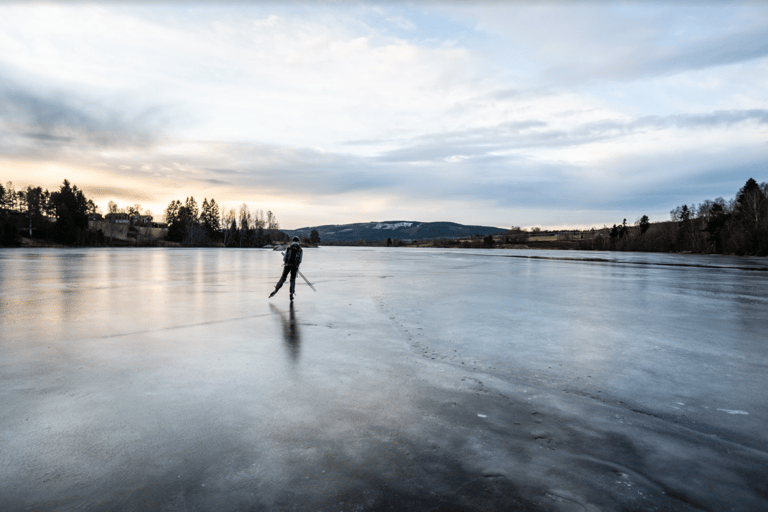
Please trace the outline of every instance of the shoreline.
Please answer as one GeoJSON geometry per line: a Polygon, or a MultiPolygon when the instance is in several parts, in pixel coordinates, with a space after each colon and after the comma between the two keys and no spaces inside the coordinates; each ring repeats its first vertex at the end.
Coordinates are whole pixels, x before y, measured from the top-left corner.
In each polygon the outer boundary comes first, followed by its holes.
{"type": "MultiPolygon", "coordinates": [[[[306,245],[301,247],[310,248],[334,247],[398,249],[451,249],[463,251],[475,251],[479,250],[491,252],[501,250],[557,251],[565,253],[574,252],[595,253],[628,254],[640,255],[645,254],[690,256],[705,257],[729,257],[762,259],[768,261],[768,256],[745,255],[712,253],[696,253],[688,251],[674,252],[628,251],[608,250],[604,249],[596,250],[573,248],[565,248],[558,246],[546,247],[547,242],[538,243],[533,247],[526,245],[510,245],[490,248],[472,247],[447,247],[431,245],[427,241],[417,245],[403,245],[396,247],[389,247],[385,245],[352,245],[322,244],[318,246],[306,245]]],[[[123,243],[88,246],[68,246],[45,240],[32,239],[25,237],[21,237],[21,246],[0,246],[0,250],[52,248],[50,249],[93,249],[116,248],[134,249],[161,248],[173,249],[177,248],[192,249],[271,249],[275,247],[225,247],[223,243],[207,246],[185,246],[180,243],[160,240],[153,244],[139,244],[123,243]]],[[[539,259],[605,262],[615,261],[599,258],[554,258],[543,256],[524,256],[506,255],[506,257],[515,257],[533,259],[539,259]]],[[[744,267],[745,270],[768,270],[755,268],[744,267]]],[[[696,266],[707,267],[707,265],[692,265],[696,266]]],[[[723,268],[718,265],[711,268],[723,268]]],[[[639,262],[624,262],[639,264],[639,262]]],[[[691,266],[682,264],[678,266],[691,266]]],[[[676,264],[667,264],[672,266],[676,264]]]]}

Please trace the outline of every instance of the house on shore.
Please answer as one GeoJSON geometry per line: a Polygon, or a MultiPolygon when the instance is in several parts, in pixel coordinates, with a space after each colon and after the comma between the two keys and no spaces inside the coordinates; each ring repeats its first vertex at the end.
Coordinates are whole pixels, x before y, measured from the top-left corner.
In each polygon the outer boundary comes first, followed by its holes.
{"type": "Polygon", "coordinates": [[[89,219],[89,231],[101,231],[104,235],[105,239],[111,242],[132,243],[139,245],[152,243],[165,238],[168,230],[167,224],[154,222],[152,215],[131,215],[127,213],[109,213],[102,218],[100,214],[90,214],[89,219]]]}

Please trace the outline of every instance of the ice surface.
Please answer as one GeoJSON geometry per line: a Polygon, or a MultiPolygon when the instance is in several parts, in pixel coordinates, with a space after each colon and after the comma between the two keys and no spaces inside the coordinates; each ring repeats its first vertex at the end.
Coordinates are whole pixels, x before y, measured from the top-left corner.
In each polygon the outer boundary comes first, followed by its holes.
{"type": "Polygon", "coordinates": [[[273,299],[266,299],[280,275],[280,253],[256,250],[176,249],[2,250],[0,254],[0,498],[5,510],[315,510],[404,509],[507,510],[768,510],[768,408],[765,403],[768,386],[768,264],[762,259],[605,253],[334,248],[306,249],[302,271],[317,289],[317,294],[298,279],[296,304],[289,304],[287,285],[273,299]]]}

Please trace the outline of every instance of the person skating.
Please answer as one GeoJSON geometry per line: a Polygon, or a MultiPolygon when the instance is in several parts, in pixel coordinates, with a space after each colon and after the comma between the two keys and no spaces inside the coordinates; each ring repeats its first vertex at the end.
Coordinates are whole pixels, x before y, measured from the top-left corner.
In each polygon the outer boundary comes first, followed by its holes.
{"type": "Polygon", "coordinates": [[[295,282],[299,267],[302,261],[303,253],[298,237],[293,237],[292,243],[284,253],[284,268],[280,279],[277,283],[274,290],[269,296],[270,298],[274,296],[283,285],[290,271],[290,300],[293,301],[295,292],[295,282]]]}

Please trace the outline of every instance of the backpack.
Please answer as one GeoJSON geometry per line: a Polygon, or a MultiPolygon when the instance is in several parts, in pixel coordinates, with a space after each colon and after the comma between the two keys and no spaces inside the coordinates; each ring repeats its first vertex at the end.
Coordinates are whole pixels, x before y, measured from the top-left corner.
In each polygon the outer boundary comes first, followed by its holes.
{"type": "Polygon", "coordinates": [[[286,265],[298,266],[299,256],[302,250],[302,248],[298,245],[291,245],[288,249],[287,257],[285,261],[286,265]]]}

